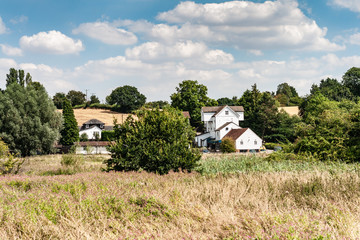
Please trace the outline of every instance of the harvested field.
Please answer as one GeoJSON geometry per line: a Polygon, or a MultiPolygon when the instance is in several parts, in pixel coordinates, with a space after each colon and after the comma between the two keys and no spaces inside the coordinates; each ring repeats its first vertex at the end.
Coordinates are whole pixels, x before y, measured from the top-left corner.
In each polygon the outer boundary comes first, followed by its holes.
{"type": "MultiPolygon", "coordinates": [[[[126,114],[104,109],[74,109],[74,111],[75,117],[79,126],[80,126],[85,122],[91,119],[97,119],[105,123],[105,126],[113,126],[114,124],[113,125],[114,118],[116,118],[118,123],[123,123],[127,118],[130,114],[126,114]]],[[[63,110],[58,110],[61,111],[63,110]]]]}
{"type": "Polygon", "coordinates": [[[278,109],[279,111],[283,110],[291,116],[298,115],[299,115],[299,107],[297,106],[290,106],[286,107],[279,107],[278,109]]]}

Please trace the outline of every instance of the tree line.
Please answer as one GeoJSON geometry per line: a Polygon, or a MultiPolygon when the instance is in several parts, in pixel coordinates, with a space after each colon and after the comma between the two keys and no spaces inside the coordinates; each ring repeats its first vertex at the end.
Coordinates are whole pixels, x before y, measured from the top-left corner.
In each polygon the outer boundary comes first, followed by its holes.
{"type": "MultiPolygon", "coordinates": [[[[240,105],[244,107],[245,113],[245,121],[240,123],[240,127],[249,127],[267,143],[276,143],[287,144],[289,150],[299,154],[311,154],[323,159],[359,160],[360,107],[359,103],[360,93],[360,68],[353,67],[346,72],[341,80],[327,78],[312,86],[308,95],[304,96],[299,96],[295,88],[286,83],[278,85],[276,92],[260,91],[255,83],[239,97],[212,99],[207,95],[207,87],[195,80],[184,80],[175,88],[175,92],[170,96],[171,104],[166,101],[146,102],[146,97],[138,91],[136,87],[126,85],[116,88],[106,98],[106,103],[116,110],[122,112],[132,112],[144,107],[150,108],[177,109],[176,111],[190,111],[190,125],[199,132],[203,127],[201,120],[201,107],[207,106],[234,105],[240,105]],[[278,110],[279,106],[300,106],[300,116],[290,116],[286,113],[278,110]]],[[[86,95],[79,91],[71,90],[66,94],[57,92],[51,100],[47,94],[45,89],[40,83],[33,81],[30,74],[25,74],[23,70],[10,69],[6,77],[6,89],[0,91],[0,136],[8,145],[11,150],[24,156],[35,154],[45,154],[53,151],[54,142],[59,141],[61,135],[66,136],[66,129],[75,129],[77,123],[63,118],[54,109],[63,108],[64,116],[69,115],[72,119],[71,112],[73,107],[84,104],[99,104],[99,99],[94,95],[90,96],[90,101],[86,102],[86,95]]],[[[78,131],[73,130],[74,139],[60,141],[66,145],[78,140],[78,131]]],[[[138,118],[146,116],[142,112],[138,118]]],[[[122,136],[118,131],[117,138],[122,136]]],[[[163,122],[163,117],[158,119],[163,122]]]]}

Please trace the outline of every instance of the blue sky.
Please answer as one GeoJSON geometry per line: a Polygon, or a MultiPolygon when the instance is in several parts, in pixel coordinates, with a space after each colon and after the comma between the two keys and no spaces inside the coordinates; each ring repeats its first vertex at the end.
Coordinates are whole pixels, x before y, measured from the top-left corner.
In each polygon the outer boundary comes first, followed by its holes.
{"type": "Polygon", "coordinates": [[[44,85],[51,96],[58,92],[67,92],[73,89],[97,95],[102,101],[117,87],[125,85],[135,86],[150,100],[167,100],[181,81],[189,79],[196,80],[208,87],[208,95],[212,98],[239,96],[255,82],[261,91],[275,91],[278,84],[286,82],[295,87],[301,96],[309,93],[311,85],[327,77],[332,77],[341,80],[341,76],[352,66],[360,67],[360,0],[323,0],[223,1],[217,0],[207,1],[112,0],[62,0],[1,0],[0,17],[0,77],[0,88],[4,88],[6,75],[10,68],[23,69],[44,85]]]}

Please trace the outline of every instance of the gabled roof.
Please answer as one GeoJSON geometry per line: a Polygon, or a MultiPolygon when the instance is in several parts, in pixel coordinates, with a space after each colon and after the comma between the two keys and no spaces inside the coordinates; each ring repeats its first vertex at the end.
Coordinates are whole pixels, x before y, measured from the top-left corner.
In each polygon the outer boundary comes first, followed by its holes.
{"type": "MultiPolygon", "coordinates": [[[[213,113],[217,114],[219,112],[224,108],[228,105],[226,105],[224,106],[207,107],[202,107],[202,112],[209,113],[213,113]]],[[[235,112],[244,112],[244,110],[243,106],[227,106],[230,108],[235,112]]]]}
{"type": "Polygon", "coordinates": [[[88,125],[92,125],[103,124],[105,124],[99,120],[95,119],[91,119],[89,120],[82,124],[88,125]]]}
{"type": "Polygon", "coordinates": [[[85,123],[83,126],[79,127],[79,131],[89,130],[95,128],[97,128],[101,130],[98,126],[94,125],[93,126],[89,126],[89,128],[86,128],[85,125],[85,123]]]}
{"type": "Polygon", "coordinates": [[[232,138],[234,140],[238,139],[242,134],[246,132],[249,128],[243,128],[239,129],[233,129],[228,133],[224,136],[224,138],[227,137],[232,138]]]}
{"type": "Polygon", "coordinates": [[[228,122],[226,123],[220,127],[215,130],[215,131],[219,131],[226,127],[227,126],[231,124],[234,124],[238,126],[238,125],[233,122],[228,122]]]}

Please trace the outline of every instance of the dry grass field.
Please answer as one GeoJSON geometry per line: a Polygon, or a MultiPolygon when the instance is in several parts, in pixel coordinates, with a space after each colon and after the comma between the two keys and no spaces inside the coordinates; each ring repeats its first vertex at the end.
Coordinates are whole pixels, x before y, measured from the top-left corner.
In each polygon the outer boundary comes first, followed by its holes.
{"type": "MultiPolygon", "coordinates": [[[[111,126],[115,125],[113,124],[114,118],[118,120],[116,121],[120,124],[124,122],[129,115],[130,114],[125,114],[104,109],[74,109],[74,114],[78,124],[80,126],[85,122],[91,119],[97,119],[105,123],[105,126],[111,126]]],[[[57,110],[61,112],[63,111],[61,110],[57,110]]]]}
{"type": "Polygon", "coordinates": [[[291,116],[299,115],[299,107],[297,106],[288,106],[286,107],[279,107],[278,109],[279,111],[283,110],[291,116]]]}
{"type": "Polygon", "coordinates": [[[172,173],[162,176],[143,172],[115,173],[106,173],[99,170],[102,165],[103,156],[75,156],[81,159],[77,166],[61,166],[62,155],[28,158],[20,175],[0,177],[0,239],[228,239],[360,239],[360,176],[358,164],[328,163],[315,163],[267,162],[263,158],[245,157],[204,158],[201,163],[204,173],[172,173]],[[51,172],[56,173],[58,169],[64,169],[74,167],[78,170],[67,175],[46,176],[51,172]],[[225,170],[229,165],[231,171],[225,170]],[[221,172],[216,174],[212,169],[221,172]]]}

